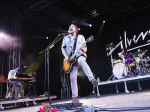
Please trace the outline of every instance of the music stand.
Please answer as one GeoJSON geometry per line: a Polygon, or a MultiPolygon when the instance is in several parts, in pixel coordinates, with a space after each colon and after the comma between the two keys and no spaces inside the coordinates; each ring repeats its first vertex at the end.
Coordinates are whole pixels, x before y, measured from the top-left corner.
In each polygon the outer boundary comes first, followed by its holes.
{"type": "Polygon", "coordinates": [[[49,86],[50,84],[49,84],[49,50],[54,47],[54,44],[63,38],[67,34],[64,33],[64,34],[58,35],[57,38],[52,42],[43,50],[39,54],[41,54],[41,53],[45,52],[45,75],[47,73],[47,77],[48,79],[47,80],[48,81],[48,105],[51,105],[51,99],[49,98],[50,97],[50,86],[49,86]],[[61,38],[60,36],[62,36],[61,38]],[[60,37],[60,38],[59,37],[60,37]],[[58,39],[59,38],[59,39],[58,39]]]}

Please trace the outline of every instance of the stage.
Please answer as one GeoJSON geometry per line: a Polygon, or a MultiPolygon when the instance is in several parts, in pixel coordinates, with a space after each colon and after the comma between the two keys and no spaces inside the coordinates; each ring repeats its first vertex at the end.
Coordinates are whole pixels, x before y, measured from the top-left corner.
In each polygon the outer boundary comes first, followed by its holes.
{"type": "MultiPolygon", "coordinates": [[[[149,112],[150,110],[150,105],[149,107],[150,101],[150,90],[142,90],[144,91],[131,92],[128,94],[124,93],[103,95],[102,94],[100,98],[90,97],[87,100],[87,97],[81,98],[80,97],[80,101],[84,104],[82,105],[84,106],[76,108],[72,108],[72,110],[62,109],[57,112],[74,112],[78,110],[78,112],[84,112],[81,110],[85,107],[89,107],[91,108],[93,107],[95,111],[97,110],[97,112],[111,112],[115,111],[120,112],[120,111],[133,112],[133,111],[138,112],[142,112],[144,111],[149,112]]],[[[35,106],[22,107],[7,109],[7,108],[4,110],[0,110],[3,112],[37,112],[42,105],[37,105],[35,106]]],[[[70,103],[71,101],[71,99],[67,99],[69,100],[56,100],[52,102],[52,105],[62,104],[66,103],[70,103]]]]}
{"type": "Polygon", "coordinates": [[[127,83],[136,82],[137,82],[138,86],[138,89],[141,90],[142,90],[142,88],[140,84],[140,81],[149,80],[150,78],[150,73],[147,73],[149,74],[135,76],[119,79],[113,79],[105,81],[100,82],[100,80],[98,83],[99,87],[98,85],[97,87],[97,91],[98,91],[97,95],[101,95],[99,93],[99,88],[101,88],[99,86],[106,85],[111,84],[115,84],[116,86],[116,93],[119,93],[117,84],[124,83],[125,91],[127,93],[129,93],[127,86],[127,83]]]}

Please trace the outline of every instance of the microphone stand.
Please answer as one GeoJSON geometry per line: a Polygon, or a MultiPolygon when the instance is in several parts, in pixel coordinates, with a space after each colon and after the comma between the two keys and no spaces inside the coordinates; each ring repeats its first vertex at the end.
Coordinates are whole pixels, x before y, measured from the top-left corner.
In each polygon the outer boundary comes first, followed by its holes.
{"type": "Polygon", "coordinates": [[[53,48],[55,43],[57,42],[60,40],[66,35],[62,34],[57,36],[57,38],[46,47],[44,50],[43,50],[39,53],[40,55],[41,53],[45,52],[45,75],[47,73],[47,78],[48,78],[47,82],[48,81],[48,105],[51,106],[51,99],[50,99],[50,83],[49,83],[49,49],[53,48]],[[60,37],[61,35],[62,37],[60,37]],[[60,38],[59,37],[60,37],[60,38]]]}
{"type": "MultiPolygon", "coordinates": [[[[97,96],[95,91],[95,87],[93,85],[93,90],[91,94],[87,97],[87,99],[91,96],[97,97],[98,98],[98,96],[97,96]]],[[[93,71],[93,75],[95,79],[95,75],[93,71]]]]}

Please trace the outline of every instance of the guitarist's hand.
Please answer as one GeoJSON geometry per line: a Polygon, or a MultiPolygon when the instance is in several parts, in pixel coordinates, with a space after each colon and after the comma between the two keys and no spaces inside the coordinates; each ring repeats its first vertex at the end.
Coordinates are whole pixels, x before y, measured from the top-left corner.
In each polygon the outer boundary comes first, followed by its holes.
{"type": "Polygon", "coordinates": [[[68,61],[68,59],[70,58],[66,57],[65,56],[64,61],[68,61]]]}
{"type": "Polygon", "coordinates": [[[85,53],[86,51],[87,53],[87,47],[82,46],[80,49],[81,51],[85,53]]]}

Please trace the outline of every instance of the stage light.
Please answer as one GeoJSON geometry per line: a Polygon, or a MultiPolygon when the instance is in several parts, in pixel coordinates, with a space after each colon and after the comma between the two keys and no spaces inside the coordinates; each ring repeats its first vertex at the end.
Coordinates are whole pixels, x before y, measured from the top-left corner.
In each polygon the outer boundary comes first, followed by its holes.
{"type": "Polygon", "coordinates": [[[91,12],[91,16],[95,17],[99,15],[99,12],[98,14],[96,10],[92,10],[91,12]]]}
{"type": "Polygon", "coordinates": [[[102,22],[105,23],[105,21],[102,22]]]}
{"type": "Polygon", "coordinates": [[[91,16],[92,15],[96,14],[96,10],[92,10],[91,12],[91,16]]]}
{"type": "Polygon", "coordinates": [[[92,27],[92,24],[89,24],[90,27],[92,27]]]}
{"type": "Polygon", "coordinates": [[[4,33],[0,33],[0,37],[4,37],[4,33]]]}
{"type": "Polygon", "coordinates": [[[45,38],[48,39],[48,37],[45,38]]]}

